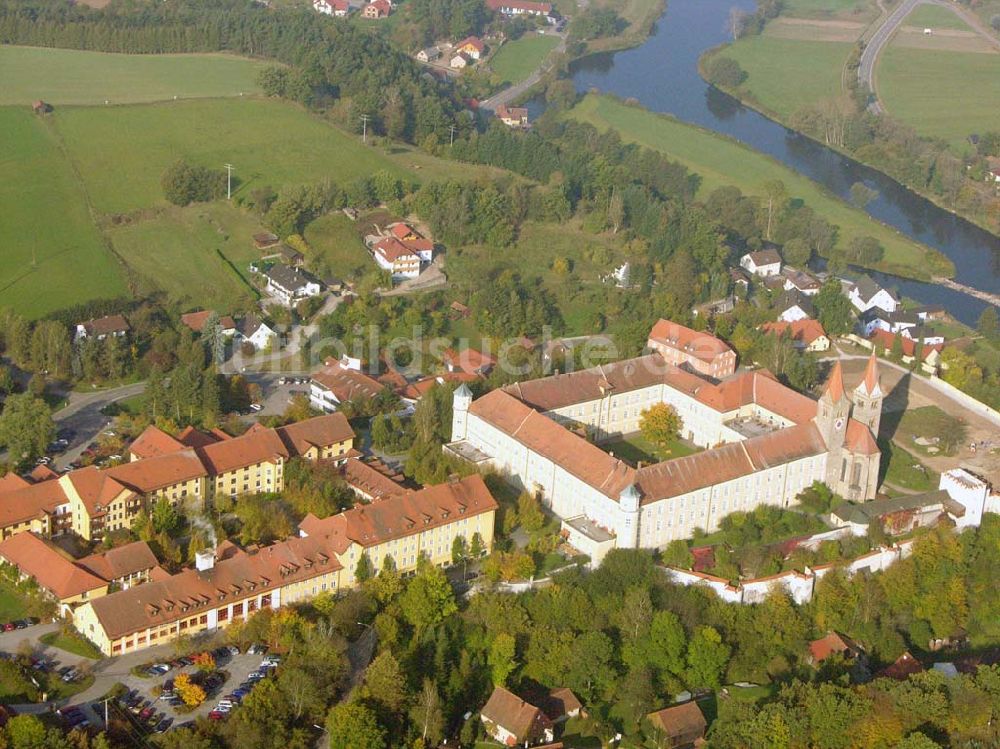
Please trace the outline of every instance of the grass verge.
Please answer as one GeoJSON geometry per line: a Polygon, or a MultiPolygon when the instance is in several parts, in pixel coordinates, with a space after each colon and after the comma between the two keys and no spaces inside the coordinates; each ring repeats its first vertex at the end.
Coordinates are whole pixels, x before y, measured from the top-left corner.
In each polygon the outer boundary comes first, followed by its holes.
{"type": "Polygon", "coordinates": [[[78,634],[63,632],[53,632],[41,636],[39,639],[41,643],[85,658],[97,660],[103,658],[103,654],[91,643],[78,634]]]}

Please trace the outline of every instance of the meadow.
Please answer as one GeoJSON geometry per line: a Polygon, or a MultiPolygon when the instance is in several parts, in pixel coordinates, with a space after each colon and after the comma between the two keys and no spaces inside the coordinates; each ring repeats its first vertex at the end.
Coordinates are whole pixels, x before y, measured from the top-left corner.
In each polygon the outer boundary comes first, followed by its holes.
{"type": "Polygon", "coordinates": [[[894,43],[882,53],[876,73],[879,98],[893,116],[915,128],[920,135],[944,139],[957,151],[967,150],[968,135],[997,128],[1000,109],[1000,54],[971,53],[903,48],[894,43]]]}
{"type": "Polygon", "coordinates": [[[229,162],[234,165],[239,184],[236,194],[243,194],[263,185],[305,184],[328,178],[342,184],[383,169],[403,176],[405,172],[376,149],[362,146],[356,137],[326,123],[295,106],[275,100],[245,99],[194,100],[124,107],[65,108],[55,111],[53,118],[67,150],[83,180],[96,210],[102,213],[124,213],[164,203],[160,181],[164,170],[179,158],[216,169],[229,162]]]}
{"type": "Polygon", "coordinates": [[[771,37],[766,33],[759,36],[747,37],[726,48],[721,54],[736,60],[748,75],[740,90],[750,95],[760,107],[783,118],[787,118],[803,107],[840,94],[842,71],[853,44],[842,42],[822,42],[771,37]]]}
{"type": "Polygon", "coordinates": [[[526,36],[503,45],[490,61],[490,65],[494,72],[506,82],[515,83],[527,78],[542,62],[551,51],[558,45],[558,40],[555,36],[526,36]]]}
{"type": "Polygon", "coordinates": [[[310,223],[305,230],[304,237],[309,245],[326,260],[336,276],[342,279],[358,278],[373,267],[373,261],[360,236],[358,229],[358,223],[351,220],[341,212],[327,214],[310,223]]]}
{"type": "Polygon", "coordinates": [[[54,105],[95,105],[149,102],[178,98],[215,97],[249,95],[260,93],[256,81],[258,71],[270,63],[221,54],[132,55],[49,48],[0,46],[0,68],[3,72],[4,84],[0,89],[0,104],[29,104],[38,98],[54,105]]]}
{"type": "Polygon", "coordinates": [[[969,26],[958,15],[948,8],[936,5],[923,4],[916,7],[904,20],[904,24],[920,28],[969,30],[969,26]]]}
{"type": "Polygon", "coordinates": [[[787,0],[783,3],[782,14],[806,18],[853,17],[874,15],[873,4],[868,0],[787,0]]]}
{"type": "Polygon", "coordinates": [[[792,198],[801,200],[839,228],[838,243],[843,247],[855,236],[873,236],[885,247],[885,255],[877,268],[906,277],[926,278],[932,273],[953,270],[947,258],[931,249],[910,240],[821,188],[817,184],[785,167],[778,162],[738,143],[668,117],[626,105],[610,97],[591,94],[587,96],[567,115],[594,125],[602,131],[611,128],[617,130],[623,139],[665,153],[701,176],[700,198],[720,186],[735,185],[747,194],[760,194],[764,183],[773,179],[781,180],[792,198]]]}
{"type": "Polygon", "coordinates": [[[35,116],[28,108],[0,107],[0,207],[0,236],[4,237],[3,262],[0,266],[0,303],[32,318],[93,298],[110,298],[127,294],[128,290],[122,268],[107,248],[89,213],[85,195],[50,130],[47,118],[35,116]]]}

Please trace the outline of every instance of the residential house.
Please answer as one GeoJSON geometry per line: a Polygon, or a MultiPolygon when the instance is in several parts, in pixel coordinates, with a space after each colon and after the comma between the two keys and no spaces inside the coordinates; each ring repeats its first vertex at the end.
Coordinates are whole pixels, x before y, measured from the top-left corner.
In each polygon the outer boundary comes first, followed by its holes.
{"type": "Polygon", "coordinates": [[[392,4],[387,0],[372,0],[372,2],[366,5],[363,10],[363,17],[371,19],[381,19],[389,16],[392,11],[392,4]]]}
{"type": "MultiPolygon", "coordinates": [[[[24,486],[15,486],[0,493],[0,540],[24,532],[33,532],[43,536],[57,535],[67,530],[67,519],[71,518],[69,501],[58,481],[47,481],[37,484],[28,484],[24,486]]],[[[8,481],[4,483],[10,486],[12,482],[8,481]]]]}
{"type": "Polygon", "coordinates": [[[810,642],[808,660],[812,665],[817,666],[834,655],[839,655],[846,659],[854,659],[862,652],[861,648],[853,641],[831,630],[823,637],[810,642]]]}
{"type": "Polygon", "coordinates": [[[778,321],[790,323],[815,317],[815,309],[809,298],[797,291],[797,290],[784,292],[778,300],[775,306],[778,311],[778,321]]]}
{"type": "Polygon", "coordinates": [[[869,276],[865,275],[849,287],[848,296],[853,305],[858,311],[863,313],[874,308],[878,308],[884,312],[889,313],[897,312],[902,302],[895,293],[881,287],[869,276]]]}
{"type": "Polygon", "coordinates": [[[237,340],[250,344],[257,351],[269,349],[277,342],[278,334],[272,328],[252,315],[248,315],[241,320],[237,329],[237,340]]]}
{"type": "Polygon", "coordinates": [[[753,275],[763,278],[778,276],[781,271],[782,259],[777,250],[770,248],[744,254],[740,259],[740,266],[753,275]]]}
{"type": "Polygon", "coordinates": [[[462,54],[473,60],[477,61],[481,58],[485,51],[485,46],[482,40],[476,36],[470,36],[465,39],[457,43],[452,49],[457,53],[462,54]]]}
{"type": "Polygon", "coordinates": [[[469,58],[465,55],[460,53],[452,56],[448,65],[453,69],[460,70],[466,68],[469,64],[469,58]]]}
{"type": "Polygon", "coordinates": [[[401,243],[407,249],[418,256],[422,262],[429,262],[433,261],[434,242],[426,238],[410,225],[404,222],[400,222],[389,226],[391,236],[401,243]]]}
{"type": "Polygon", "coordinates": [[[804,319],[793,322],[782,322],[766,323],[760,327],[766,334],[783,335],[787,332],[796,348],[802,350],[813,352],[824,352],[830,350],[831,342],[822,326],[817,320],[809,319],[804,319]]]}
{"type": "Polygon", "coordinates": [[[351,401],[372,399],[377,396],[384,390],[384,386],[375,379],[360,371],[360,365],[354,366],[347,362],[327,358],[322,368],[311,375],[309,398],[313,407],[328,413],[334,412],[341,404],[351,401]]]}
{"type": "Polygon", "coordinates": [[[891,664],[876,675],[877,677],[888,678],[900,681],[905,681],[912,675],[923,672],[925,670],[922,664],[908,651],[904,651],[904,653],[891,664]]]}
{"type": "Polygon", "coordinates": [[[529,0],[487,0],[486,4],[489,9],[502,15],[511,16],[529,15],[533,16],[551,18],[553,13],[552,5],[547,2],[533,2],[529,0]]]}
{"type": "Polygon", "coordinates": [[[108,590],[108,582],[75,563],[71,556],[51,542],[29,531],[12,536],[0,542],[0,564],[15,568],[18,579],[33,579],[47,595],[59,604],[60,613],[66,613],[80,603],[105,595],[108,590]]]}
{"type": "MultiPolygon", "coordinates": [[[[903,362],[909,364],[917,355],[917,347],[918,341],[910,337],[889,333],[880,329],[876,329],[869,339],[873,346],[873,350],[884,355],[888,355],[892,352],[896,339],[899,339],[903,362]]],[[[940,354],[944,347],[942,343],[925,344],[921,340],[919,354],[921,361],[921,368],[927,373],[936,373],[940,364],[940,354]]]]}
{"type": "Polygon", "coordinates": [[[103,340],[108,337],[123,338],[129,333],[130,327],[124,316],[118,314],[90,320],[77,324],[74,339],[75,343],[87,338],[92,338],[98,340],[103,340]]]}
{"type": "Polygon", "coordinates": [[[421,261],[420,256],[394,237],[390,236],[379,239],[375,244],[372,251],[374,259],[379,267],[390,272],[394,279],[416,278],[420,274],[421,261]]]}
{"type": "Polygon", "coordinates": [[[525,701],[502,686],[498,686],[494,690],[486,704],[480,712],[482,722],[487,733],[495,740],[506,746],[528,746],[554,740],[553,723],[540,708],[525,701]]]}
{"type": "Polygon", "coordinates": [[[729,276],[735,290],[741,294],[745,295],[748,290],[750,284],[751,278],[749,274],[741,268],[729,268],[729,276]]]}
{"type": "Polygon", "coordinates": [[[450,348],[443,351],[442,360],[448,373],[464,373],[468,375],[483,376],[487,375],[496,364],[496,359],[489,354],[470,348],[465,349],[460,352],[450,348]]]}
{"type": "Polygon", "coordinates": [[[724,378],[734,373],[736,366],[736,354],[732,349],[720,340],[708,333],[696,331],[668,320],[660,319],[651,329],[647,342],[647,348],[660,353],[669,364],[688,368],[698,373],[718,379],[724,378]]]}
{"type": "Polygon", "coordinates": [[[860,318],[860,324],[865,336],[869,337],[877,330],[883,330],[892,333],[900,333],[912,338],[907,332],[921,325],[921,318],[915,313],[899,309],[895,311],[888,312],[878,307],[872,307],[863,313],[860,318]]]}
{"type": "Polygon", "coordinates": [[[551,690],[540,702],[542,709],[554,725],[580,716],[582,709],[582,704],[576,696],[570,689],[564,687],[551,690]]]}
{"type": "Polygon", "coordinates": [[[527,108],[521,107],[512,107],[502,104],[495,111],[496,117],[505,125],[512,128],[529,128],[529,114],[527,108]]]}
{"type": "Polygon", "coordinates": [[[647,719],[653,728],[656,745],[665,749],[683,749],[694,746],[704,738],[707,723],[701,710],[695,701],[691,701],[665,708],[647,715],[647,719]]]}
{"type": "Polygon", "coordinates": [[[74,611],[74,626],[108,656],[134,652],[185,636],[217,631],[267,608],[273,610],[328,592],[336,593],[356,585],[355,571],[362,555],[368,556],[377,567],[388,554],[403,574],[414,571],[422,554],[428,556],[433,564],[450,564],[452,542],[457,535],[469,539],[479,533],[485,549],[492,548],[494,516],[498,507],[480,475],[391,496],[323,519],[308,514],[300,525],[299,535],[268,546],[243,549],[228,541],[197,553],[195,567],[84,603],[74,611]]]}
{"type": "Polygon", "coordinates": [[[316,11],[323,14],[338,17],[345,17],[348,15],[350,8],[348,0],[313,0],[313,6],[316,11]]]}
{"type": "Polygon", "coordinates": [[[783,289],[787,291],[797,291],[806,296],[813,296],[819,293],[821,286],[820,282],[808,273],[787,266],[782,269],[781,273],[784,277],[783,289]]]}
{"type": "Polygon", "coordinates": [[[297,302],[302,299],[318,295],[322,292],[322,287],[318,280],[302,269],[282,264],[274,264],[264,274],[266,281],[266,291],[280,302],[286,306],[292,306],[297,302]]]}
{"type": "Polygon", "coordinates": [[[439,48],[435,46],[436,47],[430,47],[422,50],[417,53],[416,58],[419,62],[428,63],[438,60],[441,56],[441,52],[439,48]]]}
{"type": "MultiPolygon", "coordinates": [[[[205,310],[201,311],[187,313],[181,316],[181,323],[197,334],[201,333],[205,324],[208,320],[215,312],[211,310],[205,310]]],[[[233,337],[237,332],[235,322],[231,316],[227,315],[218,316],[219,325],[223,336],[229,338],[233,337]]]]}

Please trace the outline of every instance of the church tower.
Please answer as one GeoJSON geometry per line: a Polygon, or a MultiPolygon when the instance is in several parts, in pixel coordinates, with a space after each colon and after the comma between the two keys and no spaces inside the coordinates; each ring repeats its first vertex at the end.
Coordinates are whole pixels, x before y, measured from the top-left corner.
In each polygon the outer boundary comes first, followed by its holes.
{"type": "Polygon", "coordinates": [[[877,358],[873,352],[868,362],[863,379],[852,393],[853,406],[852,417],[856,420],[866,425],[871,431],[873,437],[878,437],[884,393],[881,389],[877,358]]]}
{"type": "Polygon", "coordinates": [[[453,416],[451,441],[455,442],[466,439],[467,431],[468,411],[473,399],[473,394],[464,382],[453,392],[453,416]]]}
{"type": "Polygon", "coordinates": [[[847,465],[844,450],[847,423],[851,407],[851,402],[846,393],[844,385],[841,365],[838,360],[834,365],[831,375],[817,404],[817,411],[814,421],[828,449],[828,453],[825,484],[837,491],[841,485],[847,471],[847,465]]]}

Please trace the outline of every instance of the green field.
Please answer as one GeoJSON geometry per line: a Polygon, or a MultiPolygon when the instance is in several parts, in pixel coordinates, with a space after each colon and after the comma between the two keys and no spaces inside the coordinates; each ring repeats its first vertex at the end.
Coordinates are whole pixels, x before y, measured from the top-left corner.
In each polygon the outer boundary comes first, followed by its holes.
{"type": "Polygon", "coordinates": [[[360,146],[356,138],[319,120],[297,107],[274,100],[248,99],[229,99],[175,102],[112,108],[58,108],[52,117],[86,185],[97,212],[121,213],[164,203],[160,180],[165,169],[178,159],[216,168],[231,162],[241,183],[237,195],[259,186],[310,183],[326,178],[342,183],[384,169],[400,174],[405,173],[376,149],[360,146]]]}
{"type": "Polygon", "coordinates": [[[540,65],[545,58],[559,43],[558,39],[552,36],[526,36],[514,41],[504,44],[491,60],[490,64],[494,72],[506,82],[515,83],[525,79],[540,65]]]}
{"type": "Polygon", "coordinates": [[[253,246],[251,236],[263,229],[251,214],[223,201],[209,204],[194,204],[185,208],[169,207],[153,218],[109,230],[109,235],[116,251],[136,274],[140,295],[162,290],[183,309],[212,308],[224,313],[232,313],[252,308],[255,296],[248,285],[238,274],[248,277],[248,263],[261,255],[253,246]]]}
{"type": "Polygon", "coordinates": [[[720,186],[735,185],[748,194],[760,194],[763,183],[777,178],[784,183],[791,197],[799,199],[839,227],[838,242],[843,247],[855,236],[870,235],[879,240],[886,250],[879,268],[906,277],[926,278],[932,273],[953,272],[949,260],[929,248],[911,241],[824,190],[820,186],[768,157],[738,143],[668,117],[626,105],[608,96],[588,95],[568,115],[579,120],[589,122],[602,130],[614,127],[626,142],[634,142],[666,154],[687,166],[702,177],[701,197],[720,186]]]}
{"type": "Polygon", "coordinates": [[[640,463],[649,464],[678,458],[700,452],[700,448],[678,438],[671,441],[670,445],[665,449],[659,447],[637,433],[612,442],[608,442],[601,445],[602,449],[612,453],[616,456],[633,465],[640,463]]]}
{"type": "Polygon", "coordinates": [[[326,260],[334,275],[341,279],[358,278],[375,267],[374,261],[361,240],[358,230],[358,224],[342,213],[331,213],[316,220],[308,225],[304,236],[309,245],[326,260]]]}
{"type": "Polygon", "coordinates": [[[117,54],[50,48],[1,46],[0,51],[0,68],[3,72],[4,84],[0,89],[0,104],[29,104],[38,98],[55,105],[150,102],[178,98],[212,97],[250,95],[260,92],[256,82],[258,71],[270,63],[221,54],[189,55],[145,55],[117,54]]]}
{"type": "Polygon", "coordinates": [[[914,456],[897,445],[884,440],[879,440],[878,444],[882,452],[881,480],[906,492],[922,492],[929,491],[938,485],[938,475],[926,467],[914,456]]]}
{"type": "Polygon", "coordinates": [[[757,104],[783,118],[787,118],[803,107],[840,94],[842,71],[853,45],[840,42],[820,42],[769,37],[765,34],[743,38],[729,47],[721,54],[736,60],[748,75],[742,89],[751,95],[757,104]]]}
{"type": "Polygon", "coordinates": [[[923,4],[916,7],[904,20],[904,24],[920,28],[945,29],[971,30],[967,23],[951,10],[943,6],[923,4]]]}
{"type": "Polygon", "coordinates": [[[867,0],[787,0],[783,3],[782,15],[810,18],[824,19],[836,16],[841,17],[857,15],[871,12],[873,4],[867,0]]]}
{"type": "Polygon", "coordinates": [[[128,292],[120,266],[106,248],[90,217],[83,192],[70,166],[63,157],[45,119],[35,116],[26,108],[0,107],[0,236],[4,237],[3,262],[0,266],[0,303],[34,318],[88,299],[117,297],[128,292]]]}
{"type": "Polygon", "coordinates": [[[892,43],[881,57],[877,70],[877,86],[880,99],[892,115],[915,128],[922,135],[941,138],[960,151],[964,149],[968,135],[998,128],[1000,108],[1000,54],[966,53],[949,51],[903,48],[892,43]]]}

